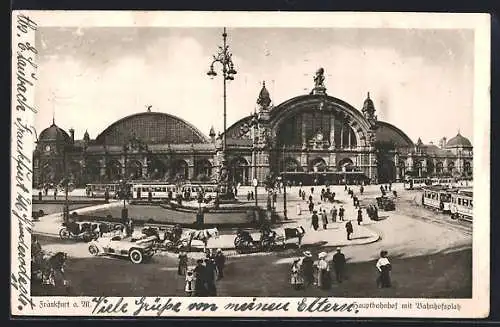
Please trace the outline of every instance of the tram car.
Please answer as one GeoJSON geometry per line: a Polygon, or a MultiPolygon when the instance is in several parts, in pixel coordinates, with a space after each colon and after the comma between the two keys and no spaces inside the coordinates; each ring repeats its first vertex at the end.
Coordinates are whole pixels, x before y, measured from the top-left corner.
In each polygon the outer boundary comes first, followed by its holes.
{"type": "Polygon", "coordinates": [[[181,190],[182,198],[186,200],[190,200],[197,199],[198,197],[199,192],[203,189],[201,185],[191,184],[186,184],[182,186],[181,190]]]}
{"type": "Polygon", "coordinates": [[[451,197],[454,192],[457,192],[457,189],[450,188],[442,185],[436,185],[423,188],[422,199],[422,206],[445,213],[449,213],[450,209],[451,197]]]}
{"type": "Polygon", "coordinates": [[[132,187],[132,198],[136,200],[145,200],[149,199],[149,194],[151,191],[151,198],[155,200],[166,200],[170,198],[175,200],[177,193],[177,186],[172,184],[133,184],[132,187]]]}
{"type": "Polygon", "coordinates": [[[117,198],[120,190],[120,184],[116,183],[112,183],[108,184],[87,184],[86,189],[86,195],[87,197],[98,198],[105,198],[105,194],[107,189],[110,198],[117,198]]]}
{"type": "Polygon", "coordinates": [[[453,219],[459,219],[473,222],[472,221],[473,217],[473,193],[472,189],[463,189],[451,194],[450,212],[453,219]]]}
{"type": "Polygon", "coordinates": [[[449,186],[456,186],[456,180],[453,178],[432,178],[431,181],[431,185],[434,186],[438,185],[449,186]]]}
{"type": "Polygon", "coordinates": [[[404,187],[405,190],[409,190],[420,189],[431,184],[431,180],[427,178],[408,178],[403,181],[404,187]]]}

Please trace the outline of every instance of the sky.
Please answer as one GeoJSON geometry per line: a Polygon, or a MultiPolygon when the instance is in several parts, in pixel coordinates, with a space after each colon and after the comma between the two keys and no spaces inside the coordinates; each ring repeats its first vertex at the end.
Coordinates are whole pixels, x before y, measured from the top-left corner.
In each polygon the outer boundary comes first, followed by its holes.
{"type": "MultiPolygon", "coordinates": [[[[293,97],[309,93],[313,85],[313,73],[322,66],[325,70],[325,83],[327,94],[343,100],[360,110],[368,91],[375,104],[378,119],[394,124],[401,129],[415,142],[420,137],[424,143],[436,142],[443,137],[452,138],[458,131],[472,141],[473,129],[474,35],[472,30],[393,29],[317,28],[228,28],[228,42],[237,74],[227,87],[227,126],[254,111],[261,85],[264,80],[275,106],[293,97]]],[[[207,136],[211,125],[218,131],[223,130],[223,82],[220,76],[211,79],[206,74],[213,58],[222,42],[222,28],[96,27],[90,28],[44,27],[37,30],[36,45],[39,50],[39,83],[36,90],[35,101],[39,111],[34,125],[38,133],[51,125],[53,115],[58,126],[66,130],[74,128],[76,139],[81,139],[87,129],[92,140],[108,126],[117,120],[129,115],[146,111],[149,104],[152,110],[172,114],[190,122],[207,136]]]]}

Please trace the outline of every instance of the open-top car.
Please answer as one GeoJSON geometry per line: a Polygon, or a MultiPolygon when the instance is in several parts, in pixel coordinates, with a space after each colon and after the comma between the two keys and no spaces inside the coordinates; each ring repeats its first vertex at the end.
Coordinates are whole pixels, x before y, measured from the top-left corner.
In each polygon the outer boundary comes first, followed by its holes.
{"type": "Polygon", "coordinates": [[[129,237],[125,238],[121,236],[114,236],[112,237],[102,237],[89,243],[88,251],[95,256],[102,254],[111,255],[129,258],[130,261],[135,264],[139,264],[151,258],[155,254],[154,246],[156,239],[155,235],[139,240],[134,240],[129,237]]]}

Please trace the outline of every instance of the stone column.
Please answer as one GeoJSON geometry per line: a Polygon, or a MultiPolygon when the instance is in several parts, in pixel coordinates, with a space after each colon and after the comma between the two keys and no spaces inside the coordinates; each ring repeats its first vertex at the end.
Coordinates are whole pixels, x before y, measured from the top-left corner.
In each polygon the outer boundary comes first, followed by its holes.
{"type": "Polygon", "coordinates": [[[335,141],[335,119],[333,115],[332,115],[330,119],[330,148],[331,150],[335,149],[336,146],[335,141]]]}
{"type": "Polygon", "coordinates": [[[344,148],[343,131],[344,133],[344,124],[341,125],[340,136],[340,147],[343,148],[344,148]]]}
{"type": "Polygon", "coordinates": [[[301,134],[302,146],[303,148],[307,147],[307,141],[306,136],[307,138],[306,131],[306,123],[304,118],[304,114],[302,115],[301,116],[301,134]]]}
{"type": "Polygon", "coordinates": [[[148,170],[148,166],[147,157],[144,157],[143,161],[142,170],[142,178],[146,178],[147,176],[148,170]]]}

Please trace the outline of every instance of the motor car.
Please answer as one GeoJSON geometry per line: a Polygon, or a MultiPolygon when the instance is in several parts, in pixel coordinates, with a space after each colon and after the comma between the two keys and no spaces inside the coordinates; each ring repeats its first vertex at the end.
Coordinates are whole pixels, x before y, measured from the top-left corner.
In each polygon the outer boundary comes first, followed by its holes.
{"type": "Polygon", "coordinates": [[[105,237],[101,237],[96,240],[90,241],[88,249],[90,254],[94,256],[102,254],[128,258],[132,263],[137,264],[143,263],[145,261],[152,258],[155,253],[155,249],[154,245],[157,240],[156,236],[150,236],[142,239],[136,240],[129,237],[124,237],[117,235],[119,236],[105,237]]]}

